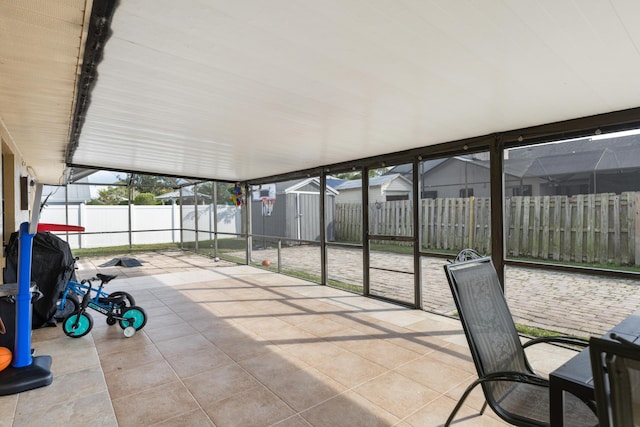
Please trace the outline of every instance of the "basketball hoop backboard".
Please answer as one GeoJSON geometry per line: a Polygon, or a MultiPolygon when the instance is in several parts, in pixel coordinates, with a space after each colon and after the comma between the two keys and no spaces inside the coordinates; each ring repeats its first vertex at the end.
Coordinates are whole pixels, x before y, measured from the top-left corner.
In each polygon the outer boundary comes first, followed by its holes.
{"type": "Polygon", "coordinates": [[[276,199],[276,185],[272,183],[268,184],[265,184],[252,186],[252,199],[255,201],[260,201],[265,198],[272,199],[276,199]]]}

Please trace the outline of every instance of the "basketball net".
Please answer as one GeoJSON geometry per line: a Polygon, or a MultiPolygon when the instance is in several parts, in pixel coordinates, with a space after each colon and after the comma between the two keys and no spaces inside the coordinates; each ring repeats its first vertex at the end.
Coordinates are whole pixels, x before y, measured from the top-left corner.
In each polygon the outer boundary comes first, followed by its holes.
{"type": "Polygon", "coordinates": [[[265,216],[271,216],[275,201],[275,198],[261,197],[262,203],[262,215],[265,216]]]}

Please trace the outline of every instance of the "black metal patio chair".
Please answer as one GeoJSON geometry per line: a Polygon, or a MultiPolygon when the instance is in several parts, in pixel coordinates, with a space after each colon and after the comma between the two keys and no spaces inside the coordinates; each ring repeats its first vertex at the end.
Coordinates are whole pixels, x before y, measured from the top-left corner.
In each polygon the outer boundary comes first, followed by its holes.
{"type": "Polygon", "coordinates": [[[632,343],[612,333],[611,338],[616,341],[592,337],[589,346],[598,414],[601,427],[631,427],[640,425],[640,346],[632,343]]]}
{"type": "MultiPolygon", "coordinates": [[[[445,426],[450,425],[469,394],[477,385],[481,385],[486,400],[481,410],[482,415],[488,404],[497,415],[510,424],[524,427],[549,425],[549,381],[535,373],[528,362],[524,348],[543,342],[555,342],[574,345],[587,346],[586,341],[568,337],[547,337],[534,339],[522,344],[510,312],[494,267],[489,256],[445,265],[445,271],[478,375],[478,379],[468,386],[450,415],[445,426]]],[[[567,392],[564,406],[566,425],[585,426],[595,426],[598,422],[594,407],[567,392]]]]}

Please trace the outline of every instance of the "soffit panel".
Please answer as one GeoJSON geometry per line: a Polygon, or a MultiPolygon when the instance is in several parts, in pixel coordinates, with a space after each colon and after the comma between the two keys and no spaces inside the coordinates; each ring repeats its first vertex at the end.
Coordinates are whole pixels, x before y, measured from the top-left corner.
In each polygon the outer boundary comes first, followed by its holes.
{"type": "Polygon", "coordinates": [[[18,155],[27,167],[30,175],[45,183],[60,183],[65,169],[65,152],[69,139],[69,132],[75,93],[76,78],[81,48],[86,1],[0,1],[0,117],[7,131],[6,135],[18,149],[18,155]]]}

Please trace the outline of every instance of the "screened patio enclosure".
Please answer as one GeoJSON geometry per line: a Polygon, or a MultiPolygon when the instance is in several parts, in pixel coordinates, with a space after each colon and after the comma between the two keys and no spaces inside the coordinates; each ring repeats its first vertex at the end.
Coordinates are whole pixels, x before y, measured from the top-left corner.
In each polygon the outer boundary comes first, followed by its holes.
{"type": "MultiPolygon", "coordinates": [[[[456,313],[441,267],[461,249],[470,248],[491,256],[495,243],[490,150],[480,150],[426,160],[408,152],[405,161],[374,168],[319,170],[319,176],[295,178],[295,174],[268,182],[231,183],[177,179],[163,189],[162,177],[120,179],[118,183],[77,182],[66,187],[67,194],[87,193],[79,188],[102,187],[95,199],[58,204],[63,187],[47,200],[42,220],[86,226],[85,233],[66,235],[73,249],[115,246],[124,251],[163,247],[190,250],[212,257],[243,264],[247,263],[357,293],[447,315],[456,313]],[[140,195],[151,192],[180,196],[168,204],[143,205],[140,195]],[[114,204],[99,203],[105,187],[115,193],[118,187],[129,197],[114,204]],[[274,188],[271,206],[258,194],[261,188],[274,188]],[[233,199],[240,188],[243,204],[233,199]]],[[[634,300],[625,289],[637,283],[636,233],[640,190],[633,178],[640,168],[640,144],[635,134],[621,133],[608,138],[582,138],[510,149],[504,155],[502,181],[506,190],[500,202],[504,223],[503,233],[498,233],[506,252],[504,282],[506,294],[522,301],[572,306],[572,292],[617,294],[632,308],[634,300]],[[542,176],[536,171],[549,159],[560,159],[564,169],[542,176]],[[596,193],[594,185],[608,186],[609,193],[596,193]],[[576,156],[576,146],[583,148],[582,163],[576,156]]],[[[580,323],[580,310],[567,325],[549,323],[533,306],[514,304],[516,316],[522,323],[555,330],[567,327],[575,334],[597,332],[597,326],[580,323]]],[[[612,309],[610,323],[625,312],[612,309]]],[[[167,200],[161,194],[153,199],[167,200]]]]}

